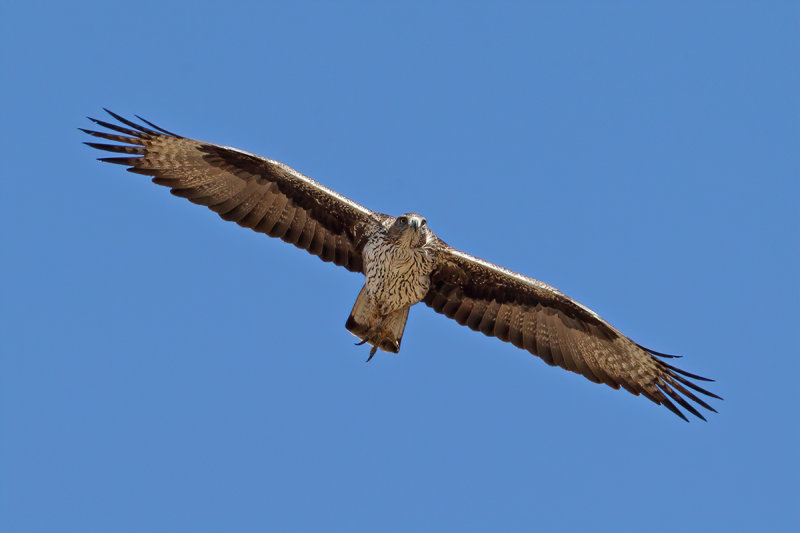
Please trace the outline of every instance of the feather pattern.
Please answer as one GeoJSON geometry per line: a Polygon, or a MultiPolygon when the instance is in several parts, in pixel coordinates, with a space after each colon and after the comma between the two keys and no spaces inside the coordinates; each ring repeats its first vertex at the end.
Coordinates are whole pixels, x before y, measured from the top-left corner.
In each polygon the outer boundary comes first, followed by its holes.
{"type": "Polygon", "coordinates": [[[544,283],[487,262],[449,247],[425,227],[424,217],[414,214],[394,217],[369,210],[279,162],[232,148],[182,137],[139,117],[140,124],[106,110],[118,123],[89,119],[105,131],[81,130],[105,142],[85,142],[92,148],[115,154],[100,161],[127,166],[130,172],[151,176],[154,183],[170,188],[172,194],[208,208],[225,220],[285,241],[322,259],[366,275],[366,283],[345,326],[363,341],[373,345],[370,358],[377,348],[397,353],[410,307],[420,301],[468,328],[492,336],[540,357],[545,362],[585,376],[589,380],[644,396],[687,420],[680,408],[705,420],[695,405],[710,411],[716,411],[698,395],[721,398],[695,383],[709,379],[682,370],[663,360],[678,357],[647,349],[626,337],[591,310],[544,283]],[[414,222],[414,231],[408,231],[407,221],[414,222]]]}
{"type": "Polygon", "coordinates": [[[689,381],[687,377],[703,381],[712,381],[679,369],[659,359],[663,357],[675,357],[648,350],[622,334],[592,311],[546,284],[471,256],[441,243],[438,249],[438,265],[431,275],[431,287],[424,300],[432,309],[472,329],[500,339],[540,357],[547,363],[582,375],[593,382],[604,383],[615,389],[623,388],[636,395],[643,395],[657,404],[663,405],[685,420],[685,415],[676,407],[675,402],[696,417],[706,420],[687,398],[705,409],[717,412],[685,387],[714,398],[721,398],[689,381]]]}
{"type": "Polygon", "coordinates": [[[102,139],[126,144],[84,143],[93,148],[127,156],[99,158],[101,161],[128,166],[131,172],[153,176],[153,183],[170,188],[173,194],[209,208],[224,219],[273,237],[278,237],[319,257],[355,272],[363,272],[362,251],[368,232],[389,216],[371,211],[281,163],[232,148],[181,137],[140,118],[147,127],[105,110],[124,126],[90,118],[96,124],[115,133],[82,129],[86,134],[102,139]]]}

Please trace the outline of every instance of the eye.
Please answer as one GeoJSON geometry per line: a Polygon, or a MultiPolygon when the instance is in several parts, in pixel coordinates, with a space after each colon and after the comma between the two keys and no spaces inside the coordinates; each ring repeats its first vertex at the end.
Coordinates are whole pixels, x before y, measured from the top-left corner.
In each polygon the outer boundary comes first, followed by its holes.
{"type": "Polygon", "coordinates": [[[403,216],[398,219],[401,225],[407,225],[408,221],[407,217],[403,216]]]}
{"type": "Polygon", "coordinates": [[[423,218],[421,224],[421,226],[425,226],[427,222],[426,219],[423,218]]]}

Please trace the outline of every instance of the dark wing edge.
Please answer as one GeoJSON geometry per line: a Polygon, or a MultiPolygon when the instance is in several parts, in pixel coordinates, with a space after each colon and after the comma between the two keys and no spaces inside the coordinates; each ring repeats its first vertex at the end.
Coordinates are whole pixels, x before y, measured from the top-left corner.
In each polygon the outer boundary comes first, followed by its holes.
{"type": "Polygon", "coordinates": [[[714,398],[722,399],[690,380],[714,381],[677,368],[660,359],[676,357],[646,349],[622,334],[592,311],[546,284],[461,252],[441,243],[436,267],[431,276],[431,287],[424,300],[429,307],[471,329],[510,343],[539,357],[551,366],[557,366],[582,375],[595,383],[604,383],[615,389],[623,388],[637,396],[641,394],[655,403],[664,406],[684,420],[689,421],[676,404],[702,420],[707,420],[688,400],[712,412],[717,412],[694,392],[714,398]]]}
{"type": "Polygon", "coordinates": [[[367,234],[373,225],[385,220],[388,216],[373,212],[281,163],[236,149],[186,138],[166,130],[137,116],[145,125],[136,123],[105,109],[120,125],[88,117],[92,122],[112,132],[78,129],[92,136],[124,144],[84,143],[93,148],[126,155],[122,157],[102,157],[100,161],[128,166],[128,171],[151,176],[153,182],[170,188],[172,194],[207,207],[224,219],[272,237],[277,237],[327,261],[356,272],[363,272],[362,250],[367,234]]]}

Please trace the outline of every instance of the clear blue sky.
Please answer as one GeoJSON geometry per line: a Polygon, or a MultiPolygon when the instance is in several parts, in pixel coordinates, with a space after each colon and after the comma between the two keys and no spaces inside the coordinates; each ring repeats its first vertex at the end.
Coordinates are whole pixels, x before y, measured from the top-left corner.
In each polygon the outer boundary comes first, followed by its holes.
{"type": "Polygon", "coordinates": [[[797,402],[800,246],[800,38],[797,2],[617,3],[253,4],[123,2],[73,3],[4,2],[0,12],[2,95],[0,382],[0,532],[526,532],[684,532],[800,530],[800,434],[797,402]],[[512,346],[470,331],[420,305],[412,310],[400,355],[378,354],[371,364],[343,325],[363,280],[279,241],[241,229],[119,167],[98,163],[78,129],[103,106],[129,116],[135,113],[184,135],[238,147],[285,162],[368,207],[388,213],[421,212],[439,235],[453,246],[550,283],[593,309],[643,345],[683,356],[681,367],[716,379],[718,415],[688,425],[660,406],[549,366],[512,346]]]}

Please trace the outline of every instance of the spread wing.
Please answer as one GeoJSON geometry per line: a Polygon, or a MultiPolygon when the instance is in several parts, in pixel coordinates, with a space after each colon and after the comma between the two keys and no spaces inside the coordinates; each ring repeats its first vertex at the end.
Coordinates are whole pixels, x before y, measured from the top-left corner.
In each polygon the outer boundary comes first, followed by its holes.
{"type": "Polygon", "coordinates": [[[85,143],[94,148],[128,155],[124,157],[99,158],[103,161],[129,166],[128,171],[153,176],[153,183],[169,187],[174,195],[183,197],[194,203],[207,206],[226,220],[285,241],[354,272],[363,272],[361,252],[369,229],[388,216],[371,211],[279,162],[232,148],[185,138],[165,130],[139,117],[147,126],[135,123],[106,110],[109,114],[127,127],[89,118],[96,124],[117,133],[81,130],[90,135],[123,144],[85,143]]]}
{"type": "Polygon", "coordinates": [[[675,402],[702,420],[706,420],[687,399],[711,411],[716,411],[692,391],[716,398],[720,398],[689,380],[712,381],[681,370],[660,359],[677,357],[648,350],[620,333],[595,313],[546,284],[484,261],[442,244],[437,267],[431,275],[431,287],[424,300],[428,306],[463,325],[512,344],[542,358],[548,365],[556,365],[584,376],[593,382],[606,384],[616,389],[623,388],[636,395],[641,394],[658,404],[662,404],[685,420],[684,414],[676,407],[675,402]]]}

